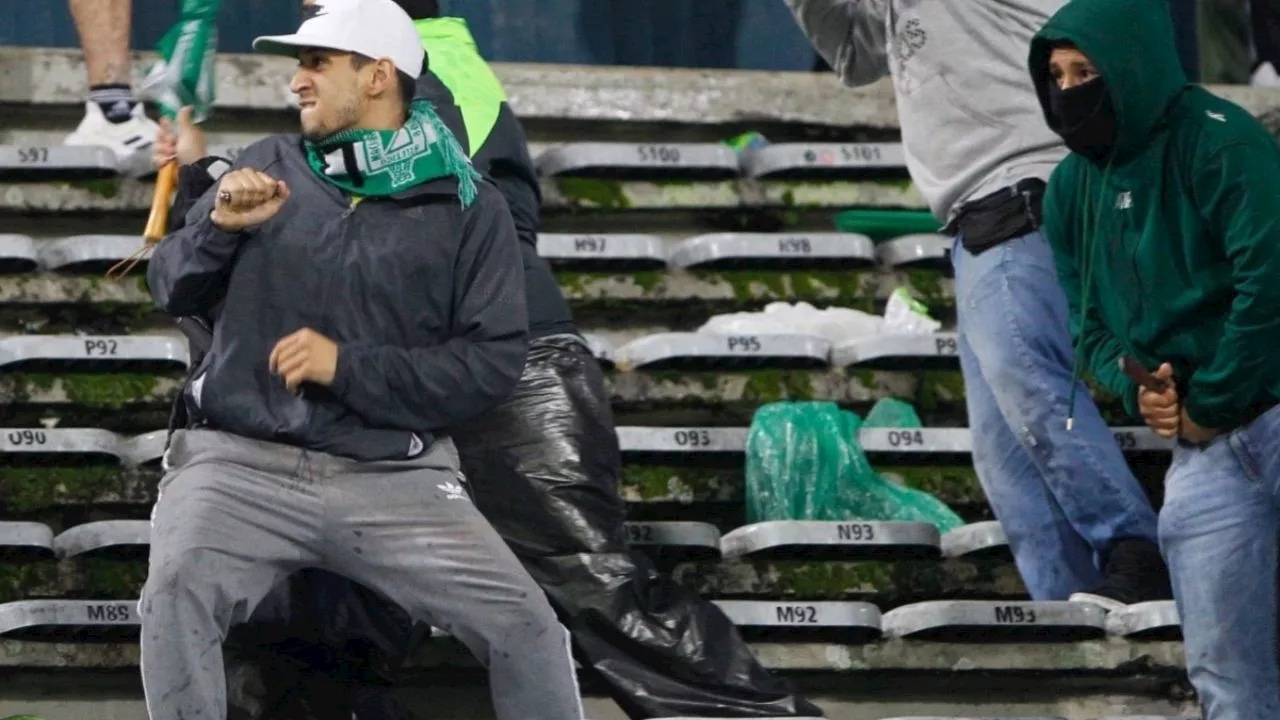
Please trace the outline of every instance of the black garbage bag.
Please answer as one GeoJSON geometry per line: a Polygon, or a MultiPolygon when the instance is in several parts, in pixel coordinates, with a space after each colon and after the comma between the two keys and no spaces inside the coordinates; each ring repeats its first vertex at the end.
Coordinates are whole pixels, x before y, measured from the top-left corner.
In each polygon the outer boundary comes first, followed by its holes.
{"type": "MultiPolygon", "coordinates": [[[[539,583],[570,632],[578,659],[631,718],[685,717],[821,717],[823,712],[759,664],[733,624],[718,608],[657,570],[646,556],[627,547],[624,523],[626,508],[619,495],[620,454],[601,369],[577,335],[559,335],[533,340],[519,386],[504,405],[451,432],[475,502],[539,583]]],[[[229,690],[236,720],[352,720],[407,720],[413,716],[383,691],[423,634],[398,607],[362,586],[322,571],[308,570],[292,578],[290,590],[263,608],[237,636],[246,650],[228,651],[228,672],[254,678],[229,690]],[[299,679],[294,667],[311,667],[308,677],[299,679]],[[273,613],[288,615],[287,623],[271,617],[273,613]]]]}
{"type": "Polygon", "coordinates": [[[578,660],[604,684],[613,698],[631,718],[686,716],[749,717],[822,716],[821,711],[760,665],[730,620],[717,607],[658,571],[646,556],[627,547],[624,524],[626,507],[620,496],[621,457],[602,371],[584,343],[575,335],[559,335],[533,340],[519,385],[506,404],[451,432],[477,504],[544,590],[572,636],[578,660]]]}

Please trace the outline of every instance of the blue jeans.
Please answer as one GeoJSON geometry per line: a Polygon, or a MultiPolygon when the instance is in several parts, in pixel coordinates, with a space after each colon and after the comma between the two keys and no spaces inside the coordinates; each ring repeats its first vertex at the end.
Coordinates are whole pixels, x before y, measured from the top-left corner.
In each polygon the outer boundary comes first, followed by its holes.
{"type": "Polygon", "coordinates": [[[1005,242],[975,256],[964,249],[958,237],[953,247],[960,354],[976,470],[988,501],[1004,529],[1023,581],[1034,600],[1058,600],[1102,585],[1101,563],[1116,540],[1157,538],[1157,517],[1083,384],[1077,389],[1073,430],[1066,430],[1073,358],[1067,303],[1059,284],[1050,246],[1039,232],[1005,242]]]}
{"type": "Polygon", "coordinates": [[[1158,520],[1161,547],[1172,576],[1174,594],[1181,617],[1189,675],[1202,703],[1205,720],[1273,720],[1280,717],[1280,672],[1277,667],[1276,618],[1277,517],[1280,498],[1280,407],[1270,410],[1251,423],[1201,448],[1178,444],[1166,478],[1164,503],[1158,520]]]}

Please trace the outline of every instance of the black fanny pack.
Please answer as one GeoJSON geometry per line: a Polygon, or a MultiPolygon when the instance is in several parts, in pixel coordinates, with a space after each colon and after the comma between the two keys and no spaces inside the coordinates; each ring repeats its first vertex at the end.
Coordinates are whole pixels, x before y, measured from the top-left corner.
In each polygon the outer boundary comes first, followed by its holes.
{"type": "Polygon", "coordinates": [[[947,225],[943,231],[950,235],[960,234],[962,246],[972,254],[976,254],[1013,238],[1029,234],[1038,229],[1042,223],[1042,202],[1046,183],[1038,179],[1025,179],[1011,186],[964,204],[956,215],[947,225]]]}

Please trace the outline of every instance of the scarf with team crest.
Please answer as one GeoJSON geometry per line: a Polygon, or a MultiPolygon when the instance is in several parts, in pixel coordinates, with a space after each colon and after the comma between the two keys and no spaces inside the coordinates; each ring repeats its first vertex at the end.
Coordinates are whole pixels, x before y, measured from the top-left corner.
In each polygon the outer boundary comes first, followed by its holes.
{"type": "Polygon", "coordinates": [[[401,129],[393,131],[348,129],[316,142],[304,141],[308,163],[320,178],[352,194],[363,196],[387,196],[438,178],[453,176],[457,181],[459,198],[464,209],[474,201],[476,194],[475,181],[480,177],[452,133],[442,122],[428,101],[418,100],[412,103],[408,119],[401,129]]]}

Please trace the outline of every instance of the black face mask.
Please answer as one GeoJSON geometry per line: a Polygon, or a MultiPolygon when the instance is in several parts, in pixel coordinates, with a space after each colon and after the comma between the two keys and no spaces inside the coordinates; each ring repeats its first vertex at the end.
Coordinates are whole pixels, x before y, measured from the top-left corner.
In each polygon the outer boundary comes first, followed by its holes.
{"type": "Polygon", "coordinates": [[[1087,157],[1095,162],[1104,162],[1111,153],[1116,139],[1116,119],[1113,105],[1103,78],[1098,78],[1063,91],[1051,78],[1049,85],[1049,107],[1052,118],[1052,129],[1063,138],[1068,148],[1087,157]]]}

